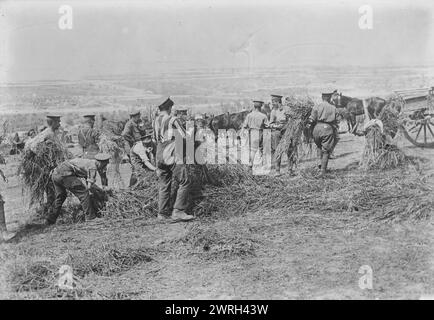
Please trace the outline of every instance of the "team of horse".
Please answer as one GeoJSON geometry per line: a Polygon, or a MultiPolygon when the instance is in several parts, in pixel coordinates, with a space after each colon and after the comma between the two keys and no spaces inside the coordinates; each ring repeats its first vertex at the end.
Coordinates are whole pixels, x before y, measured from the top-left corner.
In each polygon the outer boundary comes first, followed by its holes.
{"type": "Polygon", "coordinates": [[[367,111],[370,119],[377,119],[384,107],[389,106],[399,113],[401,112],[401,105],[391,98],[388,100],[378,97],[372,97],[364,99],[355,98],[343,95],[336,90],[330,93],[322,93],[322,100],[334,105],[340,110],[348,125],[348,131],[354,134],[356,133],[357,127],[356,116],[365,115],[365,107],[367,111]]]}

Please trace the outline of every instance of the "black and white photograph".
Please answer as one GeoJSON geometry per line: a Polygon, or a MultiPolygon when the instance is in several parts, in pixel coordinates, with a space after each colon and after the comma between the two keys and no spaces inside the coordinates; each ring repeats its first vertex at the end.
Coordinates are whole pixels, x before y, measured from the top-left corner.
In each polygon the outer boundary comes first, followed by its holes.
{"type": "Polygon", "coordinates": [[[162,300],[157,315],[183,319],[210,316],[266,316],[273,312],[273,300],[434,300],[434,3],[429,0],[123,0],[0,1],[0,300],[162,300]],[[205,307],[193,306],[194,301],[214,301],[205,307]]]}

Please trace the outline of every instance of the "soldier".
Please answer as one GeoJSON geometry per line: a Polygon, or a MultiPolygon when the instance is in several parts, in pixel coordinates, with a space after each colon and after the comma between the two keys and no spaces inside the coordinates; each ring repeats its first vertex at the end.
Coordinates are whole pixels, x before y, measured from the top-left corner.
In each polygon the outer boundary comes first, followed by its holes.
{"type": "Polygon", "coordinates": [[[133,169],[131,174],[130,183],[130,187],[136,184],[138,180],[144,178],[146,172],[154,171],[158,170],[154,164],[155,162],[154,160],[152,136],[147,134],[140,143],[136,143],[131,150],[130,157],[131,155],[131,162],[133,169]]]}
{"type": "Polygon", "coordinates": [[[318,153],[321,163],[319,166],[321,170],[321,174],[320,177],[324,177],[326,173],[329,157],[337,143],[337,136],[338,120],[340,116],[337,111],[336,107],[326,102],[321,102],[313,107],[307,126],[308,130],[314,124],[313,132],[312,134],[316,145],[318,149],[318,153]]]}
{"type": "MultiPolygon", "coordinates": [[[[7,230],[5,217],[4,204],[5,203],[1,194],[0,195],[0,230],[1,236],[3,241],[8,241],[15,237],[16,233],[10,232],[7,230]]],[[[0,170],[0,174],[3,179],[7,184],[8,180],[1,169],[0,170]]]]}
{"type": "MultiPolygon", "coordinates": [[[[270,114],[270,126],[272,129],[272,153],[275,154],[276,149],[285,131],[284,126],[286,122],[286,116],[283,108],[282,99],[282,95],[271,95],[271,101],[273,108],[270,114]]],[[[282,161],[281,155],[277,155],[275,158],[276,171],[276,175],[280,175],[281,159],[282,161]]],[[[292,151],[288,150],[287,154],[290,167],[289,170],[290,174],[293,175],[292,164],[292,151]]]]}
{"type": "Polygon", "coordinates": [[[36,153],[36,148],[39,143],[50,139],[56,141],[60,143],[59,134],[60,123],[61,123],[60,116],[54,115],[48,115],[47,118],[47,123],[48,127],[45,128],[38,133],[34,138],[30,139],[26,142],[25,149],[28,149],[36,153]]]}
{"type": "MultiPolygon", "coordinates": [[[[28,140],[25,145],[25,149],[29,150],[35,153],[37,148],[38,144],[46,141],[51,140],[60,144],[61,142],[59,136],[59,130],[61,123],[60,116],[56,115],[47,115],[47,127],[40,132],[33,138],[28,140]]],[[[46,199],[45,210],[51,211],[52,209],[55,198],[55,192],[53,184],[49,182],[46,187],[45,191],[46,195],[46,199]]],[[[46,169],[53,170],[54,167],[46,169]]]]}
{"type": "Polygon", "coordinates": [[[94,128],[95,120],[95,115],[84,115],[85,121],[84,125],[79,129],[78,135],[78,139],[79,143],[82,148],[83,152],[82,158],[93,159],[96,154],[100,152],[99,148],[98,143],[100,136],[100,132],[94,128]]]}
{"type": "Polygon", "coordinates": [[[158,169],[157,173],[159,181],[159,204],[158,219],[163,220],[171,219],[173,222],[194,220],[194,216],[186,214],[189,205],[189,195],[191,183],[188,170],[183,158],[181,163],[177,163],[174,158],[175,143],[180,141],[175,139],[174,133],[177,133],[182,142],[186,137],[186,132],[177,117],[171,115],[172,107],[175,103],[169,98],[158,107],[160,112],[154,123],[154,138],[157,143],[157,149],[156,160],[158,169]],[[171,199],[172,178],[176,183],[176,196],[172,212],[171,199]]]}
{"type": "Polygon", "coordinates": [[[142,136],[146,135],[141,125],[140,112],[141,111],[134,111],[130,113],[130,120],[126,123],[123,131],[121,135],[123,135],[122,136],[126,142],[125,146],[126,148],[127,154],[129,154],[131,149],[136,143],[140,142],[142,137],[142,136]]]}
{"type": "Polygon", "coordinates": [[[243,125],[243,129],[249,129],[250,153],[250,160],[249,158],[250,167],[252,170],[255,156],[258,149],[262,152],[262,130],[268,126],[268,119],[266,115],[260,111],[264,103],[263,101],[253,100],[254,110],[247,115],[243,125]]]}
{"type": "Polygon", "coordinates": [[[54,224],[59,216],[62,206],[67,197],[67,191],[73,193],[80,201],[83,209],[89,220],[94,219],[97,215],[94,202],[98,199],[93,199],[91,189],[92,185],[96,183],[96,178],[97,172],[100,176],[103,188],[107,188],[108,183],[106,174],[107,166],[111,157],[109,154],[99,153],[92,159],[77,158],[65,161],[56,167],[52,173],[52,180],[54,185],[56,197],[55,196],[54,208],[52,212],[47,218],[47,224],[54,224]],[[81,179],[85,179],[87,183],[83,183],[81,179]]]}

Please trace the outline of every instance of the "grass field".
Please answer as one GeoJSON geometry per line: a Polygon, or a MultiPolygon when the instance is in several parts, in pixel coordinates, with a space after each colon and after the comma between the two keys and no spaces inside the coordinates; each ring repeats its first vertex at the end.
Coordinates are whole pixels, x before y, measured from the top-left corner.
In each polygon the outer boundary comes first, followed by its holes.
{"type": "MultiPolygon", "coordinates": [[[[415,148],[400,137],[399,145],[407,155],[418,157],[420,169],[412,167],[367,175],[358,168],[364,141],[362,137],[343,134],[336,150],[335,159],[329,162],[333,172],[330,179],[318,181],[302,174],[314,170],[317,161],[311,157],[301,162],[296,177],[281,176],[282,185],[312,184],[312,189],[319,190],[318,197],[327,206],[315,205],[311,198],[295,197],[289,205],[275,204],[272,209],[251,210],[238,214],[228,212],[220,216],[215,213],[186,224],[162,224],[155,218],[139,217],[122,219],[106,218],[80,223],[57,224],[45,229],[31,228],[27,224],[35,219],[35,211],[29,208],[28,199],[17,176],[18,156],[6,156],[7,165],[2,167],[9,179],[9,184],[0,183],[0,190],[5,200],[6,217],[9,229],[21,231],[15,242],[0,245],[0,298],[13,299],[245,299],[416,299],[434,296],[434,229],[432,213],[422,219],[375,220],[387,207],[370,208],[377,195],[388,189],[384,182],[391,177],[399,182],[399,177],[413,181],[426,180],[429,193],[434,189],[434,150],[415,148]],[[362,197],[357,209],[338,208],[337,204],[347,204],[348,190],[366,185],[364,178],[377,182],[370,189],[372,200],[362,197]],[[67,291],[56,288],[59,268],[65,264],[71,266],[79,284],[78,289],[67,291]],[[373,273],[373,289],[360,289],[361,266],[369,266],[373,273]]],[[[197,111],[219,113],[226,109],[239,109],[252,98],[266,98],[271,93],[309,93],[316,97],[322,92],[338,89],[348,95],[384,95],[395,89],[427,86],[432,79],[431,75],[421,78],[419,68],[369,70],[332,68],[323,70],[305,69],[240,75],[229,72],[209,75],[205,72],[172,75],[164,78],[116,79],[90,80],[77,83],[52,83],[36,88],[32,84],[4,87],[0,89],[2,118],[36,113],[36,118],[47,112],[69,112],[79,116],[86,112],[126,112],[135,105],[153,105],[170,95],[181,105],[186,105],[197,111]],[[49,105],[42,109],[35,109],[33,95],[54,104],[64,100],[63,106],[49,105]]],[[[126,186],[130,173],[129,164],[121,164],[122,179],[126,186]]],[[[109,182],[113,183],[113,172],[109,167],[109,182]]],[[[398,211],[394,215],[402,216],[404,210],[398,211]]]]}
{"type": "MultiPolygon", "coordinates": [[[[434,293],[433,227],[432,220],[376,221],[364,212],[341,212],[319,207],[292,211],[282,209],[264,210],[226,217],[211,216],[186,224],[161,224],[155,218],[105,219],[83,223],[58,225],[42,230],[29,230],[22,234],[16,243],[1,244],[2,280],[1,297],[6,298],[30,298],[143,299],[174,299],[178,298],[207,299],[234,299],[238,298],[277,299],[330,298],[347,299],[400,299],[405,298],[416,299],[434,293]],[[55,289],[58,268],[64,264],[72,265],[80,282],[81,289],[69,293],[55,289]],[[42,267],[51,276],[42,282],[17,288],[13,275],[34,272],[42,267]],[[359,267],[369,265],[373,271],[373,289],[360,290],[359,283],[359,267]],[[127,257],[132,254],[135,259],[113,260],[113,253],[127,257]]],[[[364,138],[344,134],[337,148],[336,157],[330,164],[337,178],[364,175],[354,167],[360,158],[364,138]]],[[[20,186],[13,176],[13,162],[9,160],[8,171],[11,181],[2,194],[6,199],[9,227],[14,228],[31,218],[32,213],[26,210],[26,202],[19,192],[20,186]]],[[[423,172],[434,182],[433,151],[415,149],[405,144],[406,153],[413,154],[416,150],[420,157],[427,159],[423,164],[423,172]]],[[[338,189],[319,196],[340,201],[338,189]]],[[[125,182],[129,174],[127,165],[123,165],[122,172],[125,182]]],[[[299,169],[312,166],[313,159],[302,163],[299,169]]],[[[405,175],[420,175],[414,170],[406,170],[405,175]]],[[[290,183],[303,177],[284,177],[290,183]]],[[[316,183],[333,184],[333,179],[328,182],[310,181],[316,183]]]]}

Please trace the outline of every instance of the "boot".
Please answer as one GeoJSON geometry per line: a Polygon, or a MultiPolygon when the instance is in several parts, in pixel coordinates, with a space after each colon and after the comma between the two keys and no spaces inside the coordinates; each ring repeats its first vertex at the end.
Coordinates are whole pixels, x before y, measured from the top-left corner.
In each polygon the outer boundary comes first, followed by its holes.
{"type": "Polygon", "coordinates": [[[0,203],[0,230],[1,236],[3,241],[6,242],[10,240],[16,236],[16,233],[11,232],[7,231],[5,217],[4,207],[4,203],[2,200],[0,203]]]}
{"type": "Polygon", "coordinates": [[[320,177],[324,177],[327,171],[327,167],[329,159],[329,154],[326,152],[324,152],[322,156],[321,163],[321,172],[320,177]]]}
{"type": "Polygon", "coordinates": [[[279,159],[276,160],[276,164],[275,167],[276,165],[274,176],[278,177],[279,176],[281,175],[281,160],[279,159]]]}
{"type": "Polygon", "coordinates": [[[186,214],[183,210],[175,209],[174,208],[171,218],[173,223],[174,222],[185,221],[189,221],[195,219],[195,217],[191,215],[186,214]]]}
{"type": "Polygon", "coordinates": [[[320,163],[318,165],[318,169],[322,170],[321,169],[322,165],[323,153],[321,149],[317,149],[317,155],[319,159],[320,163]]]}

